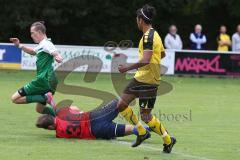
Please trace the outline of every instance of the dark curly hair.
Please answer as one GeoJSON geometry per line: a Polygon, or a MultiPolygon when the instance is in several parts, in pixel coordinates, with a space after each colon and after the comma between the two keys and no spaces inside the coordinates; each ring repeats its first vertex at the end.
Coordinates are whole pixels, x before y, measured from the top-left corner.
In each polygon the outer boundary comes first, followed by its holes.
{"type": "Polygon", "coordinates": [[[141,8],[139,8],[136,12],[138,18],[141,19],[139,18],[143,19],[143,21],[147,24],[152,24],[152,21],[155,15],[156,15],[156,11],[154,7],[147,4],[145,5],[141,8]]]}

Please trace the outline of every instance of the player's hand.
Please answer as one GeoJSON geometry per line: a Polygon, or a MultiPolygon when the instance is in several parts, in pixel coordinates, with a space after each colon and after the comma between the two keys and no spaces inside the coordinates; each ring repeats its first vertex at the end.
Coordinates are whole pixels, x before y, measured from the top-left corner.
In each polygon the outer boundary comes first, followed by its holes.
{"type": "Polygon", "coordinates": [[[10,38],[10,40],[14,45],[18,47],[20,43],[20,40],[17,38],[10,38]]]}
{"type": "Polygon", "coordinates": [[[56,61],[56,62],[61,63],[63,60],[62,56],[59,54],[54,57],[56,61]]]}
{"type": "Polygon", "coordinates": [[[128,71],[128,69],[126,65],[120,65],[119,64],[118,69],[120,73],[124,73],[128,71]]]}

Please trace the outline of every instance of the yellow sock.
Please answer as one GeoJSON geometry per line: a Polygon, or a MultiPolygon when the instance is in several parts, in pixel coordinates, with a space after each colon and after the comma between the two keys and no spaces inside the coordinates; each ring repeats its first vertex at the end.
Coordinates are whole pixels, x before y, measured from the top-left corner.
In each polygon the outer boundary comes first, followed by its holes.
{"type": "Polygon", "coordinates": [[[138,119],[138,117],[134,114],[133,110],[129,107],[128,107],[123,111],[119,113],[130,123],[130,124],[135,125],[139,134],[139,135],[143,135],[146,134],[146,130],[138,119]]]}
{"type": "Polygon", "coordinates": [[[162,136],[164,143],[165,144],[169,144],[171,143],[171,139],[169,134],[168,134],[166,130],[159,120],[154,116],[153,116],[151,121],[150,122],[149,121],[147,125],[156,133],[162,136]]]}

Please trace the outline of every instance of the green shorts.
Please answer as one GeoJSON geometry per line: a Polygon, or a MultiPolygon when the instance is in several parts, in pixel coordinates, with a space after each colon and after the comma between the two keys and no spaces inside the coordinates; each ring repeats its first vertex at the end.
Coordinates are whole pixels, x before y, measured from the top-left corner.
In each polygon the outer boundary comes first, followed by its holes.
{"type": "Polygon", "coordinates": [[[25,85],[22,89],[20,89],[22,94],[19,94],[23,96],[30,95],[43,95],[48,92],[52,92],[54,94],[56,90],[58,82],[58,81],[55,75],[51,76],[48,80],[46,78],[38,77],[34,79],[29,83],[25,85]]]}

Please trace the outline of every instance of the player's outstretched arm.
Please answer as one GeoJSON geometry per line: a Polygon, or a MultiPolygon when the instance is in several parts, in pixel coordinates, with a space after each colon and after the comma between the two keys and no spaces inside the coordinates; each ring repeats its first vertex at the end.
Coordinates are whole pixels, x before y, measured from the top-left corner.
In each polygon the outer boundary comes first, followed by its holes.
{"type": "Polygon", "coordinates": [[[34,50],[30,47],[24,46],[21,44],[20,45],[20,40],[17,38],[10,38],[10,41],[17,47],[21,49],[25,52],[31,55],[35,55],[36,54],[34,50]]]}
{"type": "Polygon", "coordinates": [[[62,56],[57,52],[56,51],[51,54],[53,55],[56,62],[61,63],[63,60],[62,56]]]}
{"type": "Polygon", "coordinates": [[[144,51],[143,58],[136,63],[132,64],[127,66],[128,65],[119,65],[118,69],[120,73],[124,73],[130,70],[137,69],[144,66],[149,64],[152,56],[153,52],[149,50],[145,50],[147,51],[144,51]]]}

